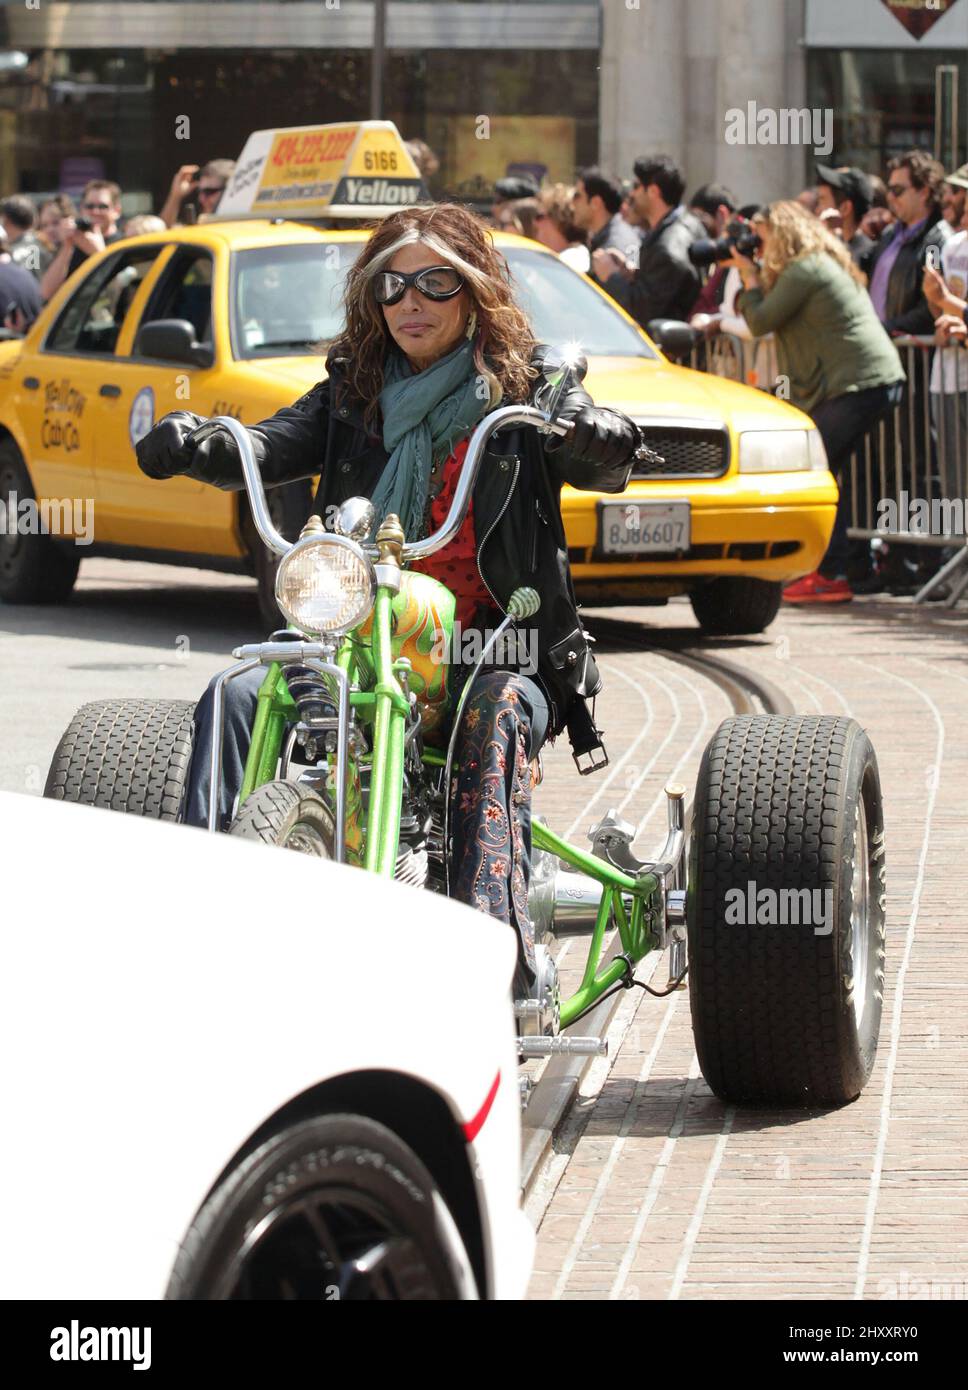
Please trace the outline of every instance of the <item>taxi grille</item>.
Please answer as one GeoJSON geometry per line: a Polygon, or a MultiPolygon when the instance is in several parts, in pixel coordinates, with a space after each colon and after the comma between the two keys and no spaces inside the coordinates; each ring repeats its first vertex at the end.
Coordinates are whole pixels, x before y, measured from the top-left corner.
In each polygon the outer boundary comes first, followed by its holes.
{"type": "Polygon", "coordinates": [[[634,465],[631,476],[633,480],[660,478],[715,478],[723,476],[729,469],[729,436],[726,428],[714,426],[699,426],[659,423],[639,419],[636,423],[640,426],[645,444],[663,458],[663,464],[646,463],[634,465]]]}

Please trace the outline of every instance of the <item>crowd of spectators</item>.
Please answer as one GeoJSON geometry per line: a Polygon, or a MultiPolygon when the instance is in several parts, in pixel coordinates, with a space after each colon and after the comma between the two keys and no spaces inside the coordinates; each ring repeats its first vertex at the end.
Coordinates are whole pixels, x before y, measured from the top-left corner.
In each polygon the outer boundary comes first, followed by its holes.
{"type": "Polygon", "coordinates": [[[37,200],[21,193],[0,198],[0,323],[5,334],[23,334],[68,277],[91,256],[122,239],[192,223],[215,212],[235,166],[230,159],[215,159],[203,166],[183,165],[175,172],[168,195],[158,215],[143,211],[124,218],[122,191],[118,184],[106,179],[93,179],[84,187],[78,202],[62,191],[37,200]]]}
{"type": "MultiPolygon", "coordinates": [[[[890,160],[883,178],[854,166],[817,165],[815,184],[768,206],[742,205],[724,185],[704,184],[687,201],[684,172],[666,155],[640,158],[626,183],[599,167],[579,170],[573,186],[539,187],[533,179],[509,178],[496,185],[494,224],[535,238],[599,284],[645,328],[659,331],[663,320],[683,320],[710,344],[725,334],[763,341],[758,384],[767,384],[812,414],[822,434],[832,468],[841,480],[841,503],[830,549],[819,569],[784,592],[789,602],[845,602],[860,590],[889,586],[896,591],[917,589],[938,563],[938,549],[894,545],[892,567],[871,568],[875,553],[867,543],[848,544],[849,459],[891,409],[901,409],[899,437],[915,441],[910,473],[926,495],[961,496],[968,487],[964,454],[968,431],[968,356],[947,349],[968,345],[968,164],[948,174],[926,152],[914,150],[890,160]],[[912,338],[937,347],[930,371],[906,374],[893,340],[912,338]],[[757,249],[746,256],[734,248],[745,227],[755,234],[757,249]],[[710,239],[721,244],[717,255],[709,251],[710,239]]],[[[890,452],[897,446],[892,430],[884,447],[890,452]]]]}

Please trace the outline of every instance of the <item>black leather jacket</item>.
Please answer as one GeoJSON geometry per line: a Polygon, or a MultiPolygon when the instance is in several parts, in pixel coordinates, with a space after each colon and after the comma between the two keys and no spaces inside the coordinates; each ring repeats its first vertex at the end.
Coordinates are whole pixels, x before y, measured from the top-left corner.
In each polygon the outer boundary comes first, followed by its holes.
{"type": "MultiPolygon", "coordinates": [[[[540,609],[527,622],[537,630],[538,671],[554,703],[550,732],[555,735],[567,726],[575,757],[593,751],[599,744],[584,698],[596,695],[603,685],[578,616],[560,507],[560,489],[564,482],[580,489],[620,494],[627,487],[633,456],[611,466],[586,463],[553,437],[526,426],[510,427],[490,439],[472,494],[479,571],[497,606],[504,610],[514,589],[523,584],[534,586],[541,598],[540,609]]],[[[363,404],[351,398],[344,387],[345,361],[331,355],[327,362],[328,377],[299,400],[249,429],[266,487],[320,475],[313,509],[325,519],[349,496],[370,496],[389,458],[380,436],[369,432],[363,420],[363,404]]],[[[217,470],[209,460],[193,463],[188,475],[232,491],[244,486],[236,454],[217,470]]],[[[583,388],[576,386],[567,396],[562,413],[594,404],[583,388]]],[[[204,421],[185,412],[183,418],[191,427],[204,421]]],[[[538,348],[532,364],[539,367],[545,349],[538,348]]],[[[629,422],[636,447],[639,431],[629,422]]]]}
{"type": "Polygon", "coordinates": [[[692,242],[704,235],[704,229],[695,217],[683,207],[672,208],[656,227],[648,231],[642,241],[639,256],[639,266],[630,281],[619,273],[609,277],[604,287],[644,328],[655,318],[687,320],[701,289],[700,273],[689,259],[688,249],[692,242]]]}
{"type": "MultiPolygon", "coordinates": [[[[934,318],[922,291],[922,281],[929,247],[942,248],[952,232],[949,224],[942,218],[940,210],[934,210],[918,237],[900,248],[888,281],[884,327],[891,334],[934,334],[934,318]]],[[[893,240],[890,229],[868,253],[861,265],[871,280],[877,263],[893,240]]]]}

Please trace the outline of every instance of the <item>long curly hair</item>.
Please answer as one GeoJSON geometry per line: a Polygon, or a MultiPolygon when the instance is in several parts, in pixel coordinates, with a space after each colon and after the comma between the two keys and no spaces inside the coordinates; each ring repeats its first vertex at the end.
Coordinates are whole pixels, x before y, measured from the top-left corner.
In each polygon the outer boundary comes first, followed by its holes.
{"type": "Polygon", "coordinates": [[[764,255],[762,265],[762,279],[767,288],[772,288],[781,272],[792,262],[819,253],[829,254],[860,287],[866,283],[863,276],[854,263],[844,243],[832,234],[817,217],[807,211],[795,201],[788,200],[772,203],[757,216],[766,222],[770,231],[770,240],[764,255]]]}
{"type": "Polygon", "coordinates": [[[382,311],[372,294],[372,280],[403,246],[420,242],[461,273],[476,316],[474,335],[474,365],[489,388],[491,406],[502,399],[510,404],[525,401],[535,374],[529,362],[536,340],[527,318],[514,300],[507,261],[495,248],[482,220],[461,206],[447,203],[403,209],[379,223],[347,276],[344,294],[345,325],[330,354],[347,359],[345,374],[346,390],[365,404],[364,417],[370,429],[376,423],[388,352],[395,347],[382,311]]]}

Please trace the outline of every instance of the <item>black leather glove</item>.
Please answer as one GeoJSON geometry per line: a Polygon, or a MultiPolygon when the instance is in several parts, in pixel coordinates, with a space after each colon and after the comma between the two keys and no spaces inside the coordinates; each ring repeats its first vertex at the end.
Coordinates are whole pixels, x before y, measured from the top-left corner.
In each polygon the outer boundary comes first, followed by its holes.
{"type": "Polygon", "coordinates": [[[573,423],[572,432],[562,440],[575,459],[606,467],[626,464],[632,457],[641,440],[638,429],[630,419],[621,413],[590,405],[582,405],[575,411],[559,411],[558,418],[573,423]]]}
{"type": "MultiPolygon", "coordinates": [[[[240,490],[243,485],[240,456],[235,440],[221,425],[188,412],[172,412],[161,420],[135,447],[139,466],[150,478],[162,479],[174,476],[185,475],[227,490],[240,490]]],[[[262,462],[265,454],[260,437],[252,435],[257,458],[262,462]]]]}
{"type": "Polygon", "coordinates": [[[202,423],[202,417],[186,411],[177,411],[168,414],[160,421],[136,444],[135,448],[139,469],[150,478],[159,480],[187,474],[191,471],[195,449],[190,441],[192,432],[202,423]]]}

